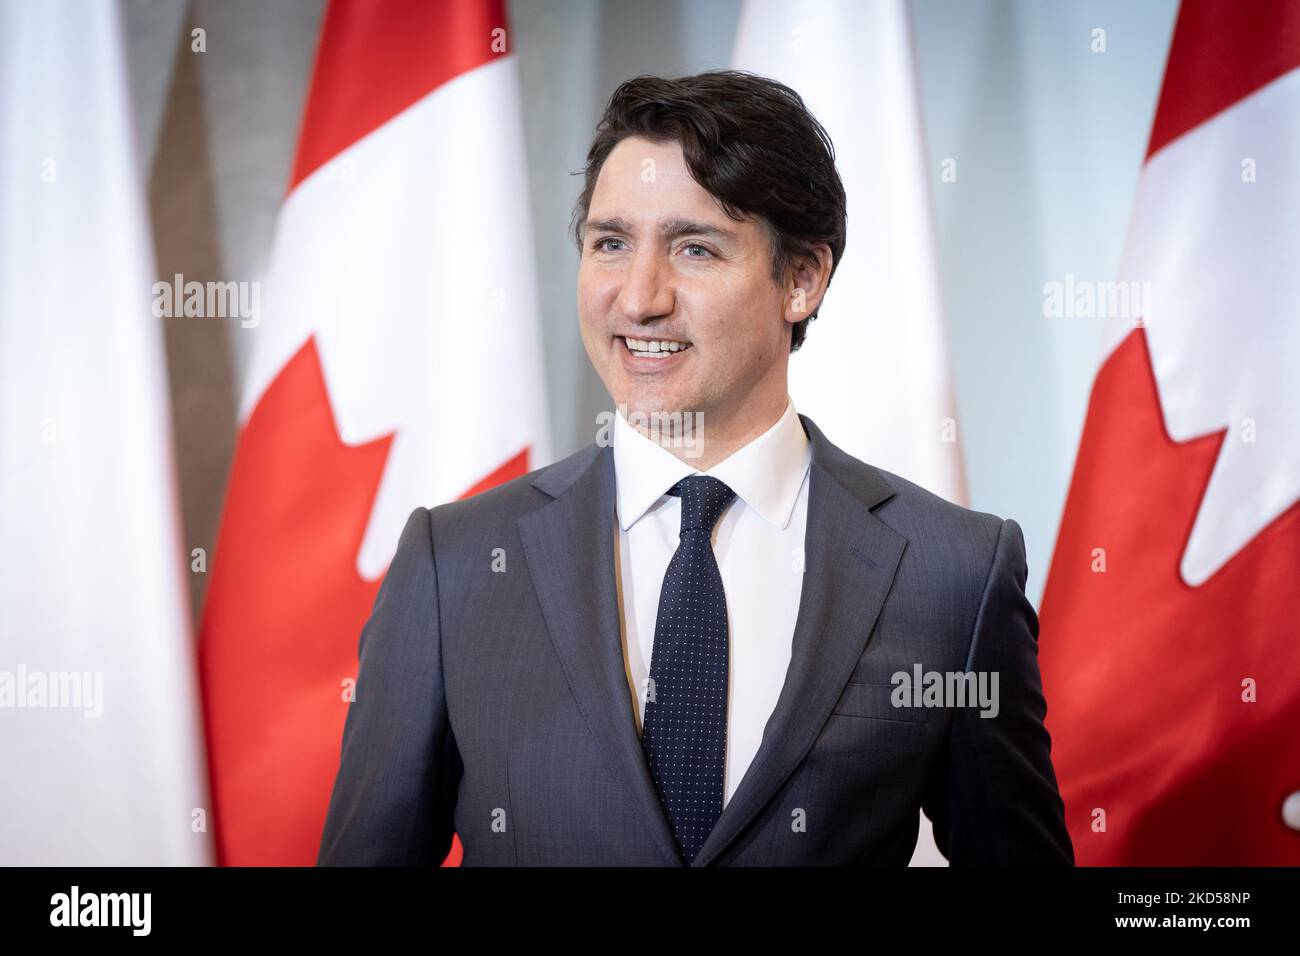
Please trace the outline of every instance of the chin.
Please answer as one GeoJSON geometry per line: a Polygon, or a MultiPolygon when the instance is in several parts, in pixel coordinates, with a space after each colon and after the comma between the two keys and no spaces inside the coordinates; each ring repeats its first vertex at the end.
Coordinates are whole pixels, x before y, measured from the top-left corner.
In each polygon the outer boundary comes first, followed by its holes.
{"type": "Polygon", "coordinates": [[[629,411],[640,411],[648,413],[657,412],[672,412],[681,411],[686,407],[687,403],[677,400],[674,396],[653,395],[635,395],[629,398],[626,403],[629,411]]]}

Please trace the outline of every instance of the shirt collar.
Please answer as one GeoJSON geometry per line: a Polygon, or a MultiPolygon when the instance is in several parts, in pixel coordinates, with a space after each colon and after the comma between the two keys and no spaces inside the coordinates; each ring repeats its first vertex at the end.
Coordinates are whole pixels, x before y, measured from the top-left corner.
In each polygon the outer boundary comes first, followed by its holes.
{"type": "MultiPolygon", "coordinates": [[[[765,432],[705,472],[728,485],[746,504],[777,528],[786,528],[811,461],[811,447],[791,398],[787,395],[787,405],[782,417],[765,432]]],[[[626,531],[663,497],[678,480],[699,472],[629,424],[619,409],[616,413],[613,432],[618,514],[621,528],[626,531]]]]}

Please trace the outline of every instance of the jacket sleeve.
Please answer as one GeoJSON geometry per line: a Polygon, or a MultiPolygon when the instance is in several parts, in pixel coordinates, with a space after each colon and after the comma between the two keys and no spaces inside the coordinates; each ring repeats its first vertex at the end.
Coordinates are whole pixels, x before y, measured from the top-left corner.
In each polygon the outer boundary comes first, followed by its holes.
{"type": "Polygon", "coordinates": [[[977,615],[965,671],[998,675],[996,716],[984,717],[979,707],[956,707],[952,721],[947,766],[930,784],[922,805],[934,824],[936,844],[953,865],[1074,865],[1074,856],[1050,755],[1051,740],[1044,724],[1046,709],[1037,657],[1038,618],[1024,591],[1027,572],[1023,535],[1016,521],[1002,522],[977,615]]]}
{"type": "Polygon", "coordinates": [[[317,865],[440,865],[449,850],[454,830],[453,811],[463,768],[450,727],[443,680],[438,592],[430,511],[422,506],[411,513],[359,641],[359,667],[354,700],[350,703],[343,732],[340,766],[331,795],[317,865]]]}

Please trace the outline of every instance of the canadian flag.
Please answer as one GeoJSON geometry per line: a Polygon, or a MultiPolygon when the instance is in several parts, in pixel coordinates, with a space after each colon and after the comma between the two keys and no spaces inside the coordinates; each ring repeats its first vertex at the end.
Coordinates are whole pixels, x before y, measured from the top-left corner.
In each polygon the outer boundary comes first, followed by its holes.
{"type": "MultiPolygon", "coordinates": [[[[932,179],[923,136],[910,22],[904,0],[745,0],[731,63],[792,86],[829,133],[848,200],[848,239],[844,254],[805,343],[790,359],[790,391],[797,408],[813,417],[848,453],[903,476],[957,503],[967,503],[949,367],[929,184],[932,179]]],[[[946,865],[923,814],[912,865],[946,865]]]]}
{"type": "Polygon", "coordinates": [[[468,496],[550,461],[517,69],[502,0],[442,4],[419,0],[333,0],[325,17],[290,187],[281,211],[241,407],[241,423],[202,627],[200,652],[219,862],[232,865],[312,865],[317,856],[357,662],[358,639],[406,519],[412,508],[468,496]]]}
{"type": "Polygon", "coordinates": [[[1177,20],[1121,273],[1146,306],[1135,320],[1115,319],[1094,387],[1042,607],[1040,649],[1054,759],[1078,863],[1085,865],[1300,865],[1300,395],[1300,3],[1268,0],[1243,5],[1184,1],[1177,20]]]}

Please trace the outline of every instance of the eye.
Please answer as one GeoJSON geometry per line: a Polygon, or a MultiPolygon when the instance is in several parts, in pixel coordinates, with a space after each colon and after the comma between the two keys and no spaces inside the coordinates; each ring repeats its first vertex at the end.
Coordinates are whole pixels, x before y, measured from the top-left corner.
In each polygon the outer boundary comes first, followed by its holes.
{"type": "Polygon", "coordinates": [[[623,241],[615,237],[604,237],[594,242],[592,248],[597,251],[610,251],[603,245],[608,242],[619,242],[623,241]]]}
{"type": "MultiPolygon", "coordinates": [[[[686,249],[699,249],[706,253],[710,257],[712,256],[712,252],[706,247],[697,243],[691,243],[684,247],[686,249]]],[[[700,256],[688,256],[688,258],[704,258],[700,256]]]]}

